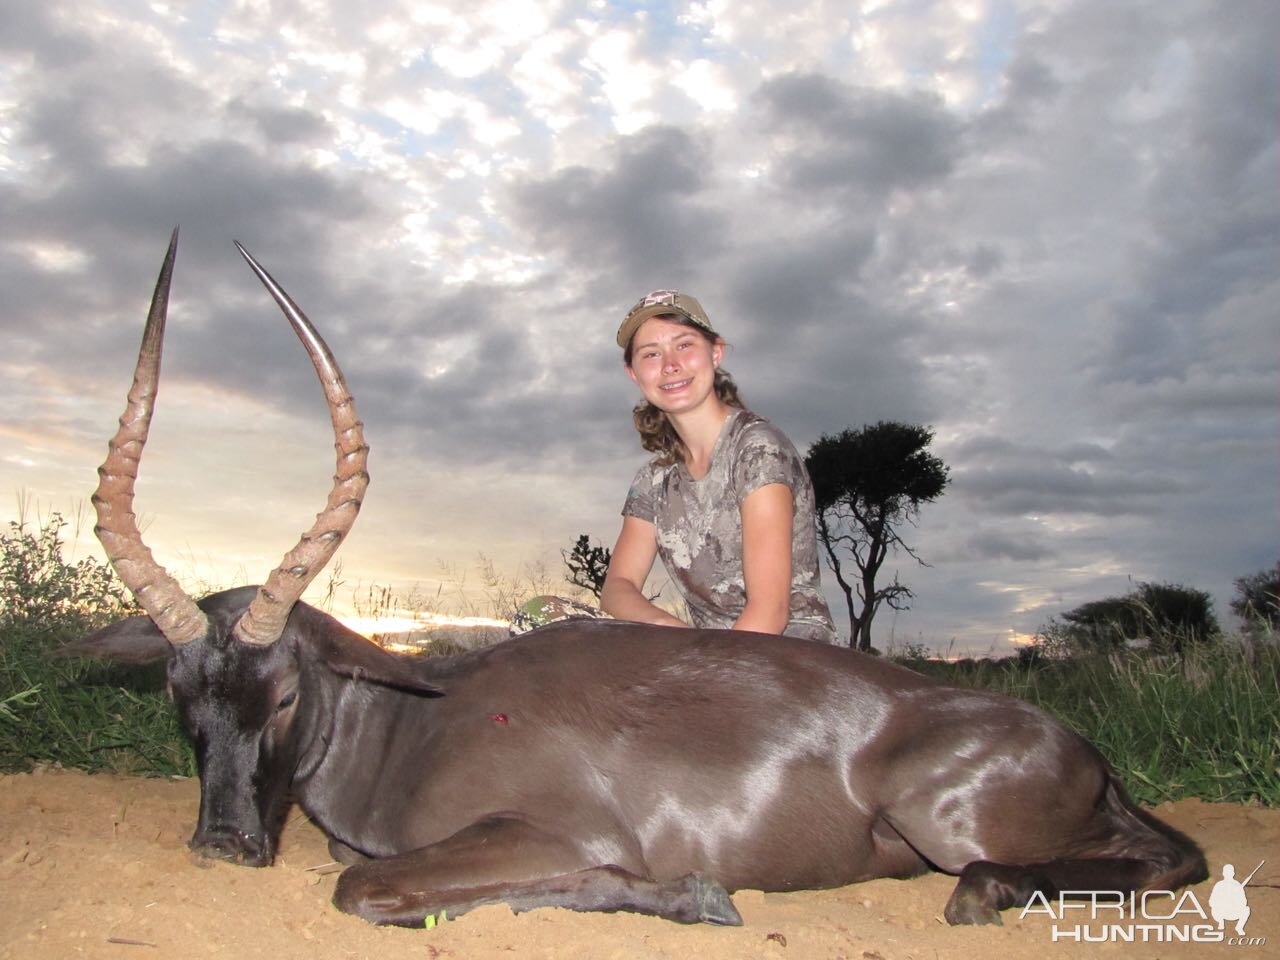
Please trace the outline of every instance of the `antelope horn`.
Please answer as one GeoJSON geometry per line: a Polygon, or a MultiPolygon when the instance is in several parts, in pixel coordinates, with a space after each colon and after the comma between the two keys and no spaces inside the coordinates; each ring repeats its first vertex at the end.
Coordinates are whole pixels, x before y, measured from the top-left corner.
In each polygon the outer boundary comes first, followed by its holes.
{"type": "Polygon", "coordinates": [[[282,636],[290,610],[316,575],[322,570],[353,525],[370,479],[366,471],[368,452],[363,436],[363,425],[356,415],[354,403],[341,371],[327,345],[294,301],[237,241],[236,247],[280,306],[311,358],[325,393],[334,430],[337,462],[334,484],[325,507],[311,528],[271,574],[232,631],[243,642],[261,645],[273,644],[282,636]]]}
{"type": "Polygon", "coordinates": [[[171,644],[177,646],[204,637],[208,627],[207,616],[155,559],[144,544],[132,506],[139,462],[146,441],[157,392],[168,298],[178,238],[175,227],[155,289],[139,353],[133,383],[115,437],[110,441],[108,456],[98,471],[100,481],[92,500],[99,521],[94,529],[116,573],[171,644]]]}

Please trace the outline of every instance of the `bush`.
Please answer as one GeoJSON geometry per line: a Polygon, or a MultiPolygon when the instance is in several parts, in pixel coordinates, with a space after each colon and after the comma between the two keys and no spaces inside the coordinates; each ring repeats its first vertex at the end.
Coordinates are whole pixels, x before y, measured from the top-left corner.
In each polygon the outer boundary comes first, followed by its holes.
{"type": "Polygon", "coordinates": [[[36,532],[29,530],[24,520],[12,521],[0,542],[0,628],[18,626],[75,632],[108,622],[135,609],[127,592],[110,567],[91,558],[72,563],[63,559],[63,532],[68,522],[57,512],[36,532]]]}
{"type": "Polygon", "coordinates": [[[1181,585],[1140,582],[1134,590],[1121,597],[1112,597],[1086,603],[1062,614],[1062,622],[1052,621],[1042,632],[1052,643],[1081,651],[1112,651],[1134,641],[1145,641],[1153,648],[1165,652],[1177,652],[1216,637],[1221,632],[1212,609],[1212,598],[1207,592],[1181,585]]]}
{"type": "Polygon", "coordinates": [[[65,561],[63,532],[68,523],[55,513],[37,530],[30,530],[24,521],[12,522],[0,542],[0,772],[24,771],[41,762],[88,770],[155,775],[194,774],[193,755],[164,694],[164,665],[138,668],[63,659],[56,652],[60,645],[137,610],[109,566],[92,559],[65,561]]]}
{"type": "Polygon", "coordinates": [[[1255,639],[1273,635],[1280,626],[1280,561],[1275,566],[1235,580],[1236,595],[1230,603],[1231,611],[1243,620],[1246,634],[1255,639]]]}

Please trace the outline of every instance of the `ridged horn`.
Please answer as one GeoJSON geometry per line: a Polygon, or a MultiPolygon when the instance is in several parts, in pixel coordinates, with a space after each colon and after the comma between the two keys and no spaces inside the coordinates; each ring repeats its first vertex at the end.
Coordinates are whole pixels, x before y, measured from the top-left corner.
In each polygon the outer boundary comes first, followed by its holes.
{"type": "Polygon", "coordinates": [[[324,390],[334,430],[337,461],[334,483],[325,507],[311,528],[271,574],[232,631],[239,641],[261,645],[276,643],[282,634],[291,609],[317,574],[322,570],[353,525],[370,479],[367,470],[368,448],[363,439],[363,425],[357,417],[354,402],[338,364],[323,339],[289,296],[237,241],[235,246],[279,305],[310,356],[324,390]]]}
{"type": "Polygon", "coordinates": [[[133,383],[115,437],[110,441],[108,455],[99,469],[99,484],[92,499],[98,519],[95,531],[116,573],[171,644],[180,645],[204,637],[209,626],[206,616],[172,576],[156,562],[142,539],[132,507],[140,458],[147,439],[158,388],[164,330],[171,279],[176,255],[178,231],[175,227],[155,289],[137,361],[133,383]]]}

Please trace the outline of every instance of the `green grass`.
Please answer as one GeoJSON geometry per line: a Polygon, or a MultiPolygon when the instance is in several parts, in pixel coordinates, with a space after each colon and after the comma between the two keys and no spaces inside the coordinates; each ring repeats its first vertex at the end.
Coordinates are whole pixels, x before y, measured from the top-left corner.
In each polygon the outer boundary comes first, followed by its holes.
{"type": "MultiPolygon", "coordinates": [[[[908,665],[948,683],[1002,692],[1036,704],[1094,743],[1115,768],[1138,801],[1149,805],[1186,798],[1280,806],[1280,648],[1273,644],[1251,648],[1231,644],[1193,651],[1183,658],[1092,656],[1024,663],[1010,660],[949,663],[913,660],[908,665]]],[[[194,774],[193,757],[164,693],[162,667],[140,669],[54,658],[51,649],[72,635],[12,627],[0,629],[0,771],[13,773],[43,762],[86,770],[148,775],[194,774]]]]}
{"type": "Polygon", "coordinates": [[[154,776],[195,774],[194,757],[164,691],[164,664],[138,668],[57,658],[53,649],[76,635],[60,630],[38,630],[11,625],[0,630],[0,772],[20,772],[39,764],[51,764],[90,771],[154,776]]]}
{"type": "Polygon", "coordinates": [[[20,499],[21,518],[0,532],[0,772],[24,771],[42,762],[87,770],[154,775],[194,773],[193,757],[163,692],[164,668],[132,669],[56,657],[58,646],[137,610],[110,568],[93,558],[73,559],[65,534],[84,522],[82,517],[69,522],[56,512],[33,525],[27,523],[20,499]]]}
{"type": "MultiPolygon", "coordinates": [[[[902,660],[915,669],[955,685],[989,689],[1030,701],[1055,716],[1096,745],[1117,770],[1137,800],[1148,805],[1187,797],[1280,806],[1280,643],[1272,633],[1248,642],[1229,637],[1190,646],[1181,656],[1132,653],[949,663],[923,659],[923,649],[912,648],[902,660]]],[[[38,531],[16,522],[0,538],[0,772],[23,771],[43,763],[88,770],[147,775],[194,775],[194,757],[164,692],[164,665],[136,668],[56,657],[56,647],[134,610],[108,568],[91,560],[64,561],[63,520],[55,513],[38,531]]],[[[500,580],[490,569],[484,581],[497,609],[512,609],[512,598],[549,590],[500,580]]],[[[376,595],[390,604],[388,591],[376,595]]]]}
{"type": "Polygon", "coordinates": [[[939,662],[910,661],[908,665],[954,685],[991,689],[1038,705],[1092,742],[1116,769],[1136,799],[1147,805],[1188,797],[1280,807],[1280,647],[1273,643],[1251,646],[1229,640],[1192,649],[1181,657],[1154,657],[1141,654],[1079,656],[1064,660],[939,662]]]}

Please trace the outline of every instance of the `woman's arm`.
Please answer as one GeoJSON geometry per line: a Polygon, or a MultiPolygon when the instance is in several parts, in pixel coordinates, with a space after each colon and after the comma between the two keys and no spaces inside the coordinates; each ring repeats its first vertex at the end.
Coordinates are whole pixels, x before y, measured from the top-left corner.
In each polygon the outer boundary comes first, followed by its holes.
{"type": "Polygon", "coordinates": [[[657,555],[656,531],[653,523],[631,516],[625,516],[622,529],[613,550],[601,597],[601,608],[616,619],[661,625],[689,626],[671,614],[658,607],[644,596],[643,587],[657,555]]]}
{"type": "Polygon", "coordinates": [[[793,495],[790,488],[782,483],[769,483],[753,491],[741,503],[743,563],[745,589],[747,601],[744,610],[735,622],[734,628],[766,633],[781,633],[789,623],[792,568],[793,495]]]}

